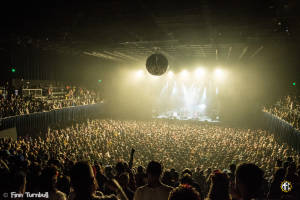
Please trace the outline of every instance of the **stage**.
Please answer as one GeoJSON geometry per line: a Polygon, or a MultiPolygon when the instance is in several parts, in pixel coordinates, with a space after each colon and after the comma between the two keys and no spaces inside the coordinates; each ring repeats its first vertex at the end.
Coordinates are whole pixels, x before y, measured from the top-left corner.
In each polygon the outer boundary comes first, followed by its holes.
{"type": "Polygon", "coordinates": [[[152,114],[153,119],[154,118],[161,119],[170,119],[185,120],[189,120],[205,122],[220,122],[220,119],[218,115],[214,112],[207,113],[204,111],[205,109],[204,105],[200,105],[198,109],[193,110],[179,109],[171,110],[157,113],[155,110],[152,114]]]}

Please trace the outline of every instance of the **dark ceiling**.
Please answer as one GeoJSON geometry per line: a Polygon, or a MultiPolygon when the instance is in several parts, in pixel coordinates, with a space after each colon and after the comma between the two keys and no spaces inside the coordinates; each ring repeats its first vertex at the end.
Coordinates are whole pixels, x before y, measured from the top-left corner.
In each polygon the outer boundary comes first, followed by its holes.
{"type": "Polygon", "coordinates": [[[268,57],[272,60],[272,56],[297,54],[300,30],[299,15],[299,1],[295,0],[229,0],[225,1],[219,0],[178,1],[170,0],[93,0],[77,1],[69,0],[35,1],[26,1],[12,0],[9,4],[1,7],[1,29],[0,50],[4,52],[9,51],[10,45],[18,45],[22,46],[31,45],[39,49],[55,51],[64,54],[98,57],[105,60],[120,62],[145,62],[145,58],[153,52],[159,51],[165,54],[173,64],[184,59],[223,62],[234,62],[242,60],[256,59],[258,57],[268,57]]]}

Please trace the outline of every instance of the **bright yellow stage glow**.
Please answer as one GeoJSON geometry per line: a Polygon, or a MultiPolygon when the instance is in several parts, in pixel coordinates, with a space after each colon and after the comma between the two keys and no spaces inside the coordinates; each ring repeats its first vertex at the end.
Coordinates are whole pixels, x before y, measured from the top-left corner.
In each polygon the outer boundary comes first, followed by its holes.
{"type": "Polygon", "coordinates": [[[200,78],[204,76],[205,74],[205,70],[202,68],[197,68],[195,72],[195,76],[198,78],[200,78]]]}
{"type": "Polygon", "coordinates": [[[169,71],[167,75],[169,77],[167,78],[172,78],[174,75],[175,74],[171,71],[169,71]]]}
{"type": "Polygon", "coordinates": [[[144,74],[143,70],[138,70],[136,73],[136,77],[139,78],[141,78],[144,74]]]}
{"type": "Polygon", "coordinates": [[[225,72],[224,71],[220,69],[216,69],[214,73],[215,79],[218,80],[224,80],[225,78],[225,72]]]}
{"type": "Polygon", "coordinates": [[[188,74],[188,71],[187,70],[183,70],[180,74],[181,77],[183,78],[187,78],[188,74]]]}

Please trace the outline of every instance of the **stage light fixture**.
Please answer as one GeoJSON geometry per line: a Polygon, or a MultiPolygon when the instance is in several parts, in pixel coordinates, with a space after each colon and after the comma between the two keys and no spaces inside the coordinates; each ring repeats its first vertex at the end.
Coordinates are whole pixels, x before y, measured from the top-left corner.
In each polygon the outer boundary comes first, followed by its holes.
{"type": "Polygon", "coordinates": [[[168,74],[168,78],[172,78],[174,75],[175,74],[171,71],[169,71],[168,74]]]}
{"type": "Polygon", "coordinates": [[[198,68],[197,70],[196,68],[195,74],[197,78],[203,77],[205,73],[205,70],[202,68],[198,68]]]}
{"type": "Polygon", "coordinates": [[[216,79],[219,80],[223,80],[225,78],[225,74],[223,70],[219,69],[216,69],[214,73],[216,79]]]}
{"type": "Polygon", "coordinates": [[[188,71],[187,70],[183,70],[181,73],[181,77],[184,78],[186,78],[188,75],[188,71]]]}
{"type": "Polygon", "coordinates": [[[136,73],[136,77],[141,78],[142,77],[144,73],[143,70],[138,70],[136,73]]]}

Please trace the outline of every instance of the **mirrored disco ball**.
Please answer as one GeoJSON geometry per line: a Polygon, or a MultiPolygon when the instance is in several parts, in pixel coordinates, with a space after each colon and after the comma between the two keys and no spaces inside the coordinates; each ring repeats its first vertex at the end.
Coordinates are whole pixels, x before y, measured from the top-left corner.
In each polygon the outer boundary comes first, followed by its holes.
{"type": "Polygon", "coordinates": [[[147,71],[151,74],[156,76],[160,76],[164,74],[167,70],[168,66],[168,62],[167,58],[163,55],[158,53],[154,54],[153,54],[147,58],[146,65],[147,71]]]}

